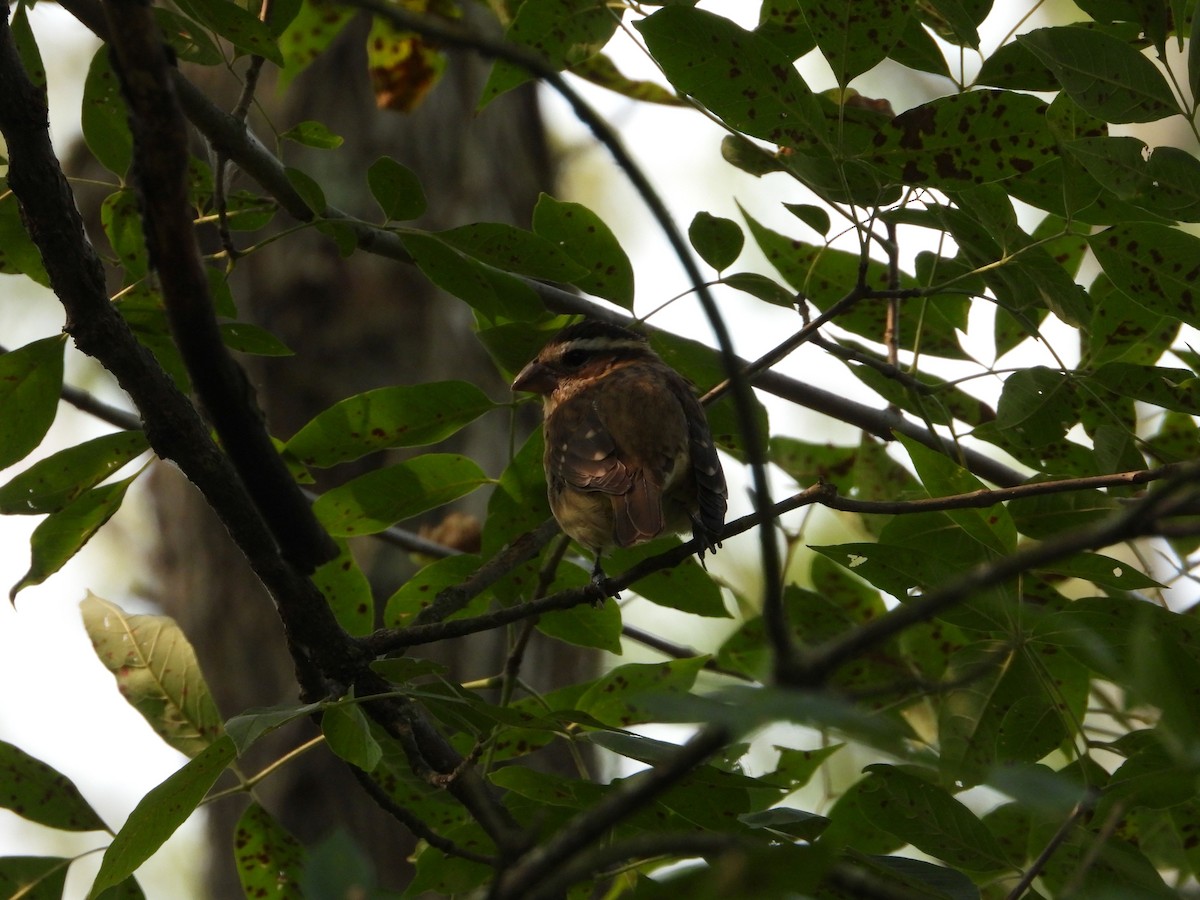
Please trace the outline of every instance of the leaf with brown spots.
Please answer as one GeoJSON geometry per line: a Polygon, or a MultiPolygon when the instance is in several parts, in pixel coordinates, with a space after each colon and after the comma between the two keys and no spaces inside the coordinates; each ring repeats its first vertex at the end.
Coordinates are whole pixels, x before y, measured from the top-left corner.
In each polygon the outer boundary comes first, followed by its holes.
{"type": "Polygon", "coordinates": [[[1035,54],[1055,75],[1064,90],[1087,111],[1108,122],[1123,123],[1156,121],[1179,112],[1178,105],[1164,76],[1150,60],[1124,41],[1105,33],[1067,26],[1037,29],[1016,39],[1035,54]]]}
{"type": "MultiPolygon", "coordinates": [[[[506,40],[531,50],[551,67],[561,69],[583,62],[602,50],[619,26],[622,9],[610,7],[604,0],[524,0],[506,32],[506,40]]],[[[499,95],[528,81],[533,77],[527,69],[505,60],[497,60],[484,87],[478,107],[482,109],[499,95]]]]}
{"type": "Polygon", "coordinates": [[[534,210],[532,223],[535,234],[557,246],[572,260],[586,269],[588,274],[573,278],[571,282],[581,289],[632,310],[634,298],[634,272],[629,259],[612,231],[598,215],[582,204],[558,200],[542,193],[534,210]]]}
{"type": "Polygon", "coordinates": [[[1115,226],[1090,237],[1089,244],[1105,273],[1125,295],[1151,312],[1173,317],[1193,327],[1200,325],[1200,239],[1171,227],[1149,223],[1132,223],[1115,226]]]}
{"type": "Polygon", "coordinates": [[[281,89],[285,87],[323,52],[354,16],[355,12],[352,8],[341,6],[327,0],[304,0],[300,10],[280,36],[279,43],[284,60],[279,79],[281,89]]]}
{"type": "MultiPolygon", "coordinates": [[[[446,55],[419,35],[396,28],[391,22],[376,16],[367,39],[367,65],[378,108],[406,113],[414,111],[439,81],[446,66],[446,55]]],[[[422,13],[428,12],[430,4],[427,0],[406,0],[399,5],[412,11],[422,13]]]]}
{"type": "Polygon", "coordinates": [[[669,5],[636,24],[654,58],[661,65],[672,85],[682,94],[692,96],[737,131],[782,145],[802,146],[825,135],[827,128],[819,103],[792,64],[790,56],[771,41],[714,14],[682,5],[669,5]]]}
{"type": "Polygon", "coordinates": [[[308,855],[300,842],[285,829],[259,803],[252,803],[239,819],[234,834],[234,857],[239,879],[247,898],[269,897],[273,900],[304,900],[301,881],[308,855]]]}
{"type": "Polygon", "coordinates": [[[80,604],[83,621],[98,658],[116,679],[121,695],[143,716],[158,735],[171,746],[194,758],[223,734],[223,726],[191,645],[173,620],[165,616],[129,614],[112,602],[90,593],[80,604]]]}
{"type": "Polygon", "coordinates": [[[843,0],[801,0],[805,21],[839,84],[844,87],[856,76],[869,70],[883,60],[900,39],[908,26],[912,4],[906,0],[877,0],[848,3],[843,0]]]}
{"type": "Polygon", "coordinates": [[[614,669],[592,683],[579,699],[577,709],[610,726],[624,728],[654,720],[654,716],[646,705],[646,699],[686,693],[691,690],[697,675],[706,661],[704,656],[649,664],[630,664],[614,669]]]}
{"type": "Polygon", "coordinates": [[[104,822],[88,803],[73,782],[50,766],[9,743],[0,741],[0,807],[10,810],[30,821],[52,828],[68,831],[95,831],[108,829],[104,822]]]}
{"type": "Polygon", "coordinates": [[[890,832],[903,841],[954,867],[974,872],[991,872],[1009,869],[1009,865],[1003,851],[985,825],[962,803],[941,788],[901,768],[883,764],[867,766],[867,775],[858,797],[859,806],[875,824],[890,832]]]}
{"type": "Polygon", "coordinates": [[[1032,96],[1005,91],[985,90],[947,96],[907,110],[883,127],[873,147],[863,158],[902,184],[925,185],[955,189],[1001,181],[1035,169],[1057,158],[1057,141],[1046,123],[1046,104],[1032,96]]]}

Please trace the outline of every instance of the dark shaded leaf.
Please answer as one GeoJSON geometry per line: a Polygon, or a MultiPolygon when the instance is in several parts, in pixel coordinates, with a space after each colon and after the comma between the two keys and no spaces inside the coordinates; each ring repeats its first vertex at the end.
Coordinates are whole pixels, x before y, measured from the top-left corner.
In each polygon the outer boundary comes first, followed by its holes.
{"type": "Polygon", "coordinates": [[[313,511],[334,537],[350,537],[377,533],[403,520],[461,497],[489,481],[478,465],[468,458],[455,454],[427,454],[361,476],[322,495],[314,504],[313,511]]]}
{"type": "Polygon", "coordinates": [[[382,449],[433,444],[445,439],[495,406],[480,389],[466,382],[451,381],[380,388],[342,400],[315,417],[288,441],[285,448],[307,465],[325,468],[353,460],[382,449]]]}
{"type": "Polygon", "coordinates": [[[40,444],[56,415],[62,383],[65,336],[60,335],[39,340],[0,355],[0,415],[5,423],[0,432],[0,468],[4,468],[22,459],[40,444]]]}
{"type": "Polygon", "coordinates": [[[372,195],[384,213],[385,221],[397,220],[402,221],[416,219],[426,211],[427,203],[422,186],[413,171],[387,156],[379,158],[372,163],[367,172],[368,185],[372,195]]]}
{"type": "Polygon", "coordinates": [[[542,193],[533,212],[533,229],[536,234],[561,248],[568,256],[591,273],[571,281],[579,288],[628,309],[632,309],[634,294],[634,275],[631,263],[610,229],[596,214],[581,204],[561,201],[542,193]]]}
{"type": "Polygon", "coordinates": [[[1117,123],[1156,121],[1178,112],[1177,104],[1163,75],[1149,60],[1128,44],[1103,32],[1069,27],[1035,29],[1016,38],[1049,67],[1061,85],[1081,107],[1107,121],[1117,123]]]}

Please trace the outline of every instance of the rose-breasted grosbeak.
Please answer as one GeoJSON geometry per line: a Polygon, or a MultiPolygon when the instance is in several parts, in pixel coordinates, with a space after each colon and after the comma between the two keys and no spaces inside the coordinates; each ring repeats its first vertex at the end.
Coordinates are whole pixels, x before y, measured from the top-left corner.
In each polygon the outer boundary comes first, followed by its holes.
{"type": "Polygon", "coordinates": [[[512,389],[542,394],[544,410],[545,465],[550,509],[564,532],[595,553],[594,581],[604,577],[599,558],[606,548],[638,545],[669,531],[691,530],[706,550],[714,551],[722,534],[728,491],[706,418],[688,382],[657,355],[642,336],[624,328],[596,321],[585,321],[561,330],[516,377],[512,389]]]}

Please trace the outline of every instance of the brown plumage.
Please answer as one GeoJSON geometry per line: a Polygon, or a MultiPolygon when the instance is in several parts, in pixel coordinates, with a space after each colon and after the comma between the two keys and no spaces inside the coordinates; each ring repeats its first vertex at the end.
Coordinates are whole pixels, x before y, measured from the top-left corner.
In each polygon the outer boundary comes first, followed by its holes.
{"type": "Polygon", "coordinates": [[[589,320],[559,332],[517,376],[513,390],[535,392],[543,396],[545,449],[544,458],[550,506],[563,531],[596,554],[594,577],[601,578],[600,553],[613,546],[627,547],[646,542],[668,531],[691,530],[707,550],[715,550],[723,528],[727,491],[723,474],[706,419],[689,383],[654,353],[644,337],[625,328],[589,320]]]}

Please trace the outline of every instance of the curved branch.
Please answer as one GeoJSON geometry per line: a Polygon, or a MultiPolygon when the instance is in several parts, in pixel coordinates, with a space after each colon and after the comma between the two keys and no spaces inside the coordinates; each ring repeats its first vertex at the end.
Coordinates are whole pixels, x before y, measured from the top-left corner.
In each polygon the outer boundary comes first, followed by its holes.
{"type": "Polygon", "coordinates": [[[124,1],[105,5],[114,53],[114,64],[130,113],[130,126],[133,137],[133,165],[150,261],[161,286],[168,321],[197,395],[253,500],[279,543],[284,558],[305,575],[338,554],[337,547],[315,518],[308,503],[272,443],[248,378],[227,350],[220,333],[196,239],[188,201],[187,166],[189,156],[187,127],[174,95],[165,45],[149,7],[124,1]]]}

